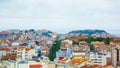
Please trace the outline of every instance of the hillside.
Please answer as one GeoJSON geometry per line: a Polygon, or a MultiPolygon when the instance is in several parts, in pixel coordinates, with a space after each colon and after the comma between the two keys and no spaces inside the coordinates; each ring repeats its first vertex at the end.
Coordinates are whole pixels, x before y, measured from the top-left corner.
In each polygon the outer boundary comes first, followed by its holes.
{"type": "Polygon", "coordinates": [[[101,36],[105,35],[103,36],[109,36],[110,34],[103,30],[90,30],[86,29],[88,30],[77,30],[69,32],[68,34],[73,35],[80,35],[93,36],[95,35],[96,37],[96,35],[101,36]]]}

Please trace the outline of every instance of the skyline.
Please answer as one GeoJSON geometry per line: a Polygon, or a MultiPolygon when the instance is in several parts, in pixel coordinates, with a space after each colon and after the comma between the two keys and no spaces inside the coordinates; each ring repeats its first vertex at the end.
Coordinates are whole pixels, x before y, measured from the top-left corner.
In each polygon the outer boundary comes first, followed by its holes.
{"type": "Polygon", "coordinates": [[[0,3],[0,25],[1,23],[0,32],[1,30],[12,29],[46,29],[60,33],[66,33],[72,30],[76,30],[91,29],[101,29],[113,34],[120,34],[119,32],[120,28],[119,29],[120,13],[120,4],[119,6],[120,1],[118,0],[113,0],[115,1],[109,0],[88,0],[83,0],[85,1],[79,0],[62,0],[58,1],[54,0],[47,0],[43,1],[39,0],[1,0],[0,3]]]}

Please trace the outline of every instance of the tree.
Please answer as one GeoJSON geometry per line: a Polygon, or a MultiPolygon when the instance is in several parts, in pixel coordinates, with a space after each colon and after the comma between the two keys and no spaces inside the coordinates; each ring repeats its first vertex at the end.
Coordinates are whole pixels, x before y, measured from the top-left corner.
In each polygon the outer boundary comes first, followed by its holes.
{"type": "Polygon", "coordinates": [[[35,41],[35,44],[38,45],[39,45],[39,41],[35,41]]]}
{"type": "Polygon", "coordinates": [[[102,42],[104,39],[105,38],[99,37],[95,39],[97,40],[96,41],[102,42]]]}
{"type": "Polygon", "coordinates": [[[105,44],[111,44],[109,43],[113,40],[110,38],[106,38],[105,40],[105,44]]]}
{"type": "Polygon", "coordinates": [[[89,44],[93,41],[94,41],[96,40],[92,37],[88,37],[88,38],[83,39],[80,41],[85,41],[89,44]]]}
{"type": "Polygon", "coordinates": [[[55,41],[55,45],[54,43],[53,45],[50,49],[50,52],[48,56],[51,61],[53,61],[56,57],[56,52],[60,49],[61,41],[55,41]]]}

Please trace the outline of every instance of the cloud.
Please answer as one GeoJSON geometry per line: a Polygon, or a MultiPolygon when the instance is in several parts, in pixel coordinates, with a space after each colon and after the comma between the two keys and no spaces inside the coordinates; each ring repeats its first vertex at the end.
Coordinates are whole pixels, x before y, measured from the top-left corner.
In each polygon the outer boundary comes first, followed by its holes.
{"type": "Polygon", "coordinates": [[[97,29],[114,30],[119,29],[120,13],[120,4],[119,6],[120,0],[83,0],[46,0],[1,0],[0,3],[0,20],[2,27],[0,27],[0,29],[18,28],[25,28],[23,29],[32,28],[37,28],[35,29],[44,28],[49,29],[60,32],[64,32],[77,29],[97,29]],[[7,25],[10,24],[12,25],[7,25]]]}

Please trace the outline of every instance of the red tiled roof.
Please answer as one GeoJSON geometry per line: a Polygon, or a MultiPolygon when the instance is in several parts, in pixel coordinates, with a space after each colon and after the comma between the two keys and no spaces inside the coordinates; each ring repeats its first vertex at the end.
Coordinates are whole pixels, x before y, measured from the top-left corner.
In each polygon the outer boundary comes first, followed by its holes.
{"type": "Polygon", "coordinates": [[[31,48],[25,48],[25,51],[27,51],[31,50],[31,48]]]}
{"type": "Polygon", "coordinates": [[[22,46],[20,46],[19,45],[18,50],[20,49],[24,49],[26,47],[22,46]]]}
{"type": "Polygon", "coordinates": [[[88,68],[104,68],[100,65],[92,65],[88,68]]]}
{"type": "Polygon", "coordinates": [[[105,68],[100,65],[85,65],[80,68],[105,68]]]}
{"type": "Polygon", "coordinates": [[[73,50],[73,52],[84,52],[86,51],[80,50],[73,50]]]}
{"type": "Polygon", "coordinates": [[[42,47],[42,51],[47,51],[49,49],[46,47],[42,47]]]}
{"type": "Polygon", "coordinates": [[[8,60],[9,58],[9,56],[8,55],[4,55],[4,57],[3,55],[1,59],[4,60],[8,60]]]}
{"type": "Polygon", "coordinates": [[[15,55],[14,55],[10,56],[11,61],[12,60],[14,60],[18,57],[15,55]]]}
{"type": "Polygon", "coordinates": [[[89,65],[85,65],[80,68],[89,68],[89,65]]]}
{"type": "Polygon", "coordinates": [[[42,65],[40,64],[33,64],[35,65],[30,65],[30,67],[28,68],[42,68],[42,65]]]}
{"type": "Polygon", "coordinates": [[[120,38],[119,37],[115,37],[114,39],[113,37],[113,42],[120,42],[120,38]]]}
{"type": "Polygon", "coordinates": [[[7,51],[11,49],[7,48],[0,48],[0,50],[6,50],[7,51]]]}

